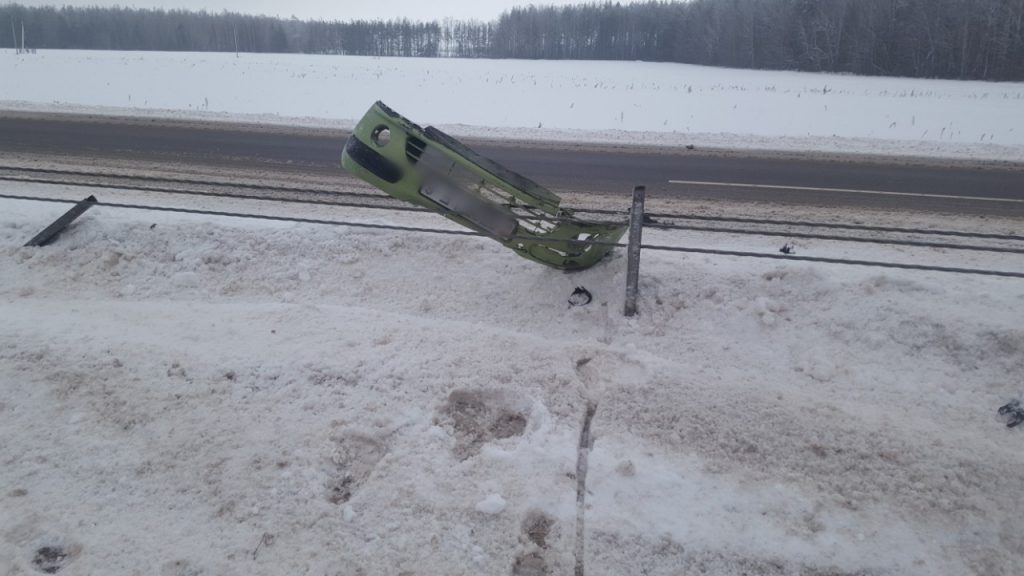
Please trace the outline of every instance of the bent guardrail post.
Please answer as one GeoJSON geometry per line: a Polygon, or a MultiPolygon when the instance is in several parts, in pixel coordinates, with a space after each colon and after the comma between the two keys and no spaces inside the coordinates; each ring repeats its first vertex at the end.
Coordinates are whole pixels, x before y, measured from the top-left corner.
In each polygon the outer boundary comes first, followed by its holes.
{"type": "Polygon", "coordinates": [[[93,206],[97,204],[97,199],[92,195],[79,202],[23,246],[28,247],[39,247],[47,245],[53,241],[75,220],[93,206]]]}
{"type": "Polygon", "coordinates": [[[625,226],[614,223],[590,222],[576,218],[570,209],[560,207],[560,198],[535,182],[475,152],[457,140],[433,127],[422,128],[378,101],[368,111],[358,123],[344,148],[341,164],[349,172],[396,198],[431,210],[503,244],[525,258],[562,270],[581,270],[594,265],[610,252],[625,232],[625,226]]]}
{"type": "Polygon", "coordinates": [[[642,238],[642,231],[644,218],[645,186],[636,186],[633,191],[632,207],[630,213],[629,232],[627,254],[627,270],[626,291],[624,311],[625,316],[630,317],[638,313],[636,304],[638,295],[639,267],[642,238]]]}

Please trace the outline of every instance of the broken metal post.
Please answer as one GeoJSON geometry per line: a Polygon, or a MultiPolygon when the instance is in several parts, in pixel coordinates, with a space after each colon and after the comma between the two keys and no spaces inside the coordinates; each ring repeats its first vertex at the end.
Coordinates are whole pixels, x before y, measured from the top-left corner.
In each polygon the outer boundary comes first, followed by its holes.
{"type": "Polygon", "coordinates": [[[638,294],[639,266],[642,237],[642,231],[644,216],[645,186],[635,186],[633,196],[628,235],[629,240],[627,251],[627,276],[626,293],[624,314],[628,317],[636,315],[637,310],[636,303],[638,294]]]}
{"type": "Polygon", "coordinates": [[[80,216],[97,203],[95,196],[89,196],[78,203],[63,215],[24,245],[27,247],[37,247],[44,246],[55,240],[64,229],[80,216]]]}

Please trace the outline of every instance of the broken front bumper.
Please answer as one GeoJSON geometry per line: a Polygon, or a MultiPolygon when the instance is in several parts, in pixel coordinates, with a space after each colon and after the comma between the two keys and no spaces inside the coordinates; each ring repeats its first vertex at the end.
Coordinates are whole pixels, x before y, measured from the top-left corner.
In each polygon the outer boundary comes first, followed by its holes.
{"type": "Polygon", "coordinates": [[[611,251],[626,230],[625,225],[584,221],[574,217],[572,211],[560,207],[560,198],[536,183],[475,152],[460,142],[433,127],[422,128],[393,111],[381,102],[376,102],[358,123],[342,154],[342,165],[345,169],[396,198],[432,210],[475,231],[495,239],[524,257],[561,270],[581,270],[594,265],[611,251]]]}

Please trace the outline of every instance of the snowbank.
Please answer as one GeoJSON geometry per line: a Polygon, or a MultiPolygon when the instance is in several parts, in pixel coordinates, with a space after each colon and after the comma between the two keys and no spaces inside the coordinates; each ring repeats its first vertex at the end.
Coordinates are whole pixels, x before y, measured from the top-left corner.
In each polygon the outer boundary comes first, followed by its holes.
{"type": "Polygon", "coordinates": [[[60,550],[60,574],[568,574],[574,565],[577,441],[586,403],[597,402],[587,480],[586,574],[1015,574],[1024,555],[1024,456],[1021,432],[1003,427],[994,410],[1023,391],[1024,339],[1021,281],[644,253],[640,317],[621,317],[624,260],[620,254],[586,273],[568,275],[536,266],[487,240],[94,209],[55,245],[37,250],[19,246],[65,207],[4,200],[0,208],[0,389],[0,574],[29,574],[41,549],[60,550]],[[592,305],[570,309],[565,300],[577,284],[594,293],[592,305]]]}
{"type": "Polygon", "coordinates": [[[0,108],[165,116],[349,127],[379,98],[418,122],[447,126],[458,135],[659,145],[746,148],[959,157],[1024,161],[1024,84],[933,80],[726,69],[665,63],[427,59],[241,54],[47,51],[32,55],[0,54],[0,108]]]}

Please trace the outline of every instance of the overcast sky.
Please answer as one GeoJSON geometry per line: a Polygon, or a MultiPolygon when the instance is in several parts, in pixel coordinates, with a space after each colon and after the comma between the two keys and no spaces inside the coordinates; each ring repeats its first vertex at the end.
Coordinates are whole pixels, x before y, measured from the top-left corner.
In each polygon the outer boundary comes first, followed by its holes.
{"type": "Polygon", "coordinates": [[[514,6],[539,5],[558,5],[582,3],[593,0],[482,0],[248,0],[122,0],[116,1],[94,0],[18,0],[25,5],[120,6],[176,8],[219,12],[225,10],[238,12],[274,15],[285,17],[295,16],[301,19],[326,19],[333,20],[407,18],[414,20],[438,20],[448,17],[485,20],[495,19],[500,13],[514,6]]]}

